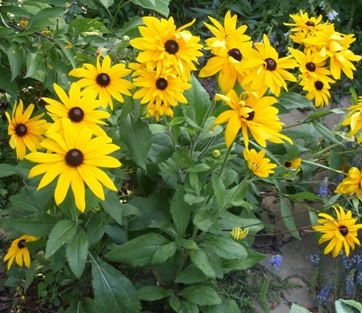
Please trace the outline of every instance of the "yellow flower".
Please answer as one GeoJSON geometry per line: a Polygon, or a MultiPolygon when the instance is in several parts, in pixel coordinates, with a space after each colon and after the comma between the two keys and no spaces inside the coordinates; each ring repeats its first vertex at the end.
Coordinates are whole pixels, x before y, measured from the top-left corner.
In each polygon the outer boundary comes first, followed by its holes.
{"type": "Polygon", "coordinates": [[[252,51],[250,37],[244,34],[247,28],[246,24],[236,28],[237,21],[237,17],[235,14],[232,18],[229,10],[225,16],[224,23],[224,27],[216,20],[211,17],[208,17],[216,27],[205,23],[206,27],[216,36],[205,41],[208,46],[214,56],[209,59],[205,67],[200,70],[199,77],[207,77],[212,76],[219,72],[218,83],[223,93],[226,93],[233,88],[237,79],[241,83],[243,82],[245,70],[241,66],[245,61],[244,52],[248,50],[252,51]]]}
{"type": "Polygon", "coordinates": [[[15,260],[17,264],[21,267],[25,265],[28,269],[29,268],[31,263],[30,254],[28,249],[24,244],[24,243],[29,242],[36,241],[40,239],[40,237],[36,237],[27,235],[23,235],[12,242],[9,249],[7,253],[4,257],[4,261],[8,261],[8,267],[7,265],[8,271],[11,267],[11,266],[15,260]]]}
{"type": "MultiPolygon", "coordinates": [[[[348,134],[349,138],[350,137],[354,136],[362,127],[362,98],[360,95],[359,100],[357,105],[353,105],[348,108],[349,112],[346,118],[341,125],[345,126],[349,125],[350,127],[350,131],[348,134]]],[[[362,131],[358,137],[357,142],[360,143],[362,142],[362,131]]]]}
{"type": "Polygon", "coordinates": [[[43,135],[47,130],[50,124],[47,123],[46,120],[41,119],[45,114],[40,114],[33,118],[30,118],[33,112],[34,108],[34,104],[29,105],[23,113],[23,103],[21,99],[17,106],[15,103],[11,118],[7,111],[5,114],[9,123],[8,129],[8,133],[11,137],[9,143],[12,149],[16,149],[17,159],[23,160],[26,153],[26,148],[33,152],[37,151],[37,149],[42,149],[40,142],[44,139],[43,135]]]}
{"type": "Polygon", "coordinates": [[[293,81],[293,82],[297,81],[295,77],[285,69],[290,69],[298,66],[297,62],[292,58],[292,54],[286,57],[279,58],[278,53],[270,44],[268,37],[264,33],[263,39],[264,43],[254,43],[257,50],[250,50],[253,52],[245,51],[245,54],[248,60],[241,66],[245,69],[250,71],[244,79],[243,84],[251,83],[251,90],[257,90],[261,89],[265,86],[269,87],[272,93],[279,97],[281,87],[288,91],[285,80],[293,81]]]}
{"type": "Polygon", "coordinates": [[[326,76],[325,77],[321,77],[317,79],[310,78],[310,79],[301,80],[300,85],[303,86],[303,91],[307,91],[306,98],[310,100],[314,100],[315,106],[323,108],[324,106],[329,104],[329,100],[331,96],[329,91],[330,87],[329,83],[333,83],[336,81],[326,76]]]}
{"type": "Polygon", "coordinates": [[[50,116],[53,119],[54,123],[49,127],[48,132],[57,132],[61,129],[62,125],[61,121],[64,116],[70,119],[78,134],[83,127],[86,127],[94,131],[94,135],[99,136],[106,136],[105,132],[98,124],[107,125],[102,119],[109,118],[110,114],[103,110],[97,110],[98,107],[104,106],[105,101],[95,100],[97,95],[94,91],[90,90],[85,93],[81,94],[80,87],[77,83],[73,83],[70,88],[69,93],[69,97],[61,87],[56,84],[53,85],[56,92],[61,102],[49,98],[43,97],[42,99],[49,104],[45,106],[50,116]]]}
{"type": "Polygon", "coordinates": [[[362,224],[356,224],[357,218],[352,218],[352,214],[351,211],[345,212],[343,208],[339,205],[335,205],[334,207],[337,217],[336,219],[325,213],[321,213],[317,215],[323,218],[321,218],[317,221],[319,225],[313,227],[313,229],[319,232],[323,233],[318,243],[321,244],[327,241],[330,241],[324,251],[324,254],[331,252],[333,257],[337,257],[343,248],[347,256],[349,256],[351,247],[352,251],[355,247],[355,244],[360,245],[360,241],[357,237],[359,228],[362,228],[362,224]]]}
{"type": "Polygon", "coordinates": [[[272,105],[277,102],[276,98],[269,96],[260,96],[255,92],[243,92],[239,98],[234,89],[231,89],[226,96],[219,94],[216,95],[215,100],[223,100],[231,109],[223,112],[215,120],[214,125],[220,124],[228,122],[225,133],[225,138],[226,146],[230,147],[239,131],[242,130],[244,143],[247,148],[249,142],[248,135],[249,131],[253,137],[261,146],[266,147],[266,140],[276,143],[282,143],[284,139],[291,143],[292,143],[291,139],[279,133],[282,129],[283,123],[279,121],[278,110],[274,107],[272,105]]]}
{"type": "Polygon", "coordinates": [[[273,169],[277,167],[277,165],[272,163],[270,163],[270,159],[266,158],[264,158],[266,153],[265,149],[257,153],[255,149],[251,149],[250,152],[246,147],[243,152],[245,160],[246,160],[248,168],[257,176],[265,178],[267,178],[269,175],[274,173],[273,169]]]}
{"type": "Polygon", "coordinates": [[[172,107],[164,105],[163,103],[157,108],[156,104],[154,103],[149,103],[147,106],[147,111],[145,115],[146,117],[153,116],[156,120],[158,122],[160,121],[160,117],[165,115],[168,116],[173,117],[174,115],[174,111],[173,113],[172,107]]]}
{"type": "Polygon", "coordinates": [[[122,165],[116,158],[107,155],[121,148],[116,145],[111,143],[112,139],[106,136],[100,136],[92,138],[93,131],[87,128],[82,128],[79,133],[76,133],[76,129],[68,118],[62,118],[62,131],[47,134],[48,138],[40,144],[53,153],[45,153],[35,152],[27,155],[26,159],[39,164],[30,169],[29,178],[45,173],[38,186],[38,190],[49,184],[59,175],[54,195],[57,206],[65,199],[70,184],[73,192],[77,208],[83,213],[85,209],[85,188],[84,183],[86,183],[93,193],[102,200],[105,200],[102,184],[111,190],[118,191],[111,179],[98,167],[109,168],[116,168],[122,165]]]}
{"type": "Polygon", "coordinates": [[[295,159],[290,161],[286,161],[283,163],[283,167],[284,166],[289,169],[295,169],[301,166],[301,162],[302,160],[301,158],[297,158],[295,159]]]}
{"type": "Polygon", "coordinates": [[[86,87],[82,93],[86,93],[91,90],[94,90],[98,96],[100,100],[105,101],[106,105],[109,105],[113,109],[112,97],[120,102],[124,102],[123,94],[131,97],[130,89],[134,88],[133,84],[129,81],[123,78],[131,73],[131,70],[127,69],[124,64],[117,64],[111,67],[111,60],[108,55],[104,57],[102,64],[100,64],[100,58],[101,54],[99,54],[96,62],[96,66],[88,63],[83,64],[83,68],[77,68],[70,71],[69,75],[77,77],[83,77],[77,82],[81,88],[86,87]]]}
{"type": "Polygon", "coordinates": [[[137,58],[137,62],[145,63],[148,69],[157,69],[157,76],[167,68],[173,68],[181,76],[184,81],[190,81],[190,72],[196,69],[194,63],[198,63],[198,57],[202,56],[200,50],[202,46],[199,42],[199,37],[193,35],[184,29],[193,24],[195,20],[177,29],[172,16],[167,20],[149,16],[141,18],[146,26],[140,26],[139,31],[143,37],[130,40],[130,44],[141,51],[137,58]]]}
{"type": "Polygon", "coordinates": [[[335,191],[335,193],[339,194],[343,194],[348,196],[352,196],[355,195],[358,199],[362,201],[362,175],[359,169],[355,167],[351,167],[348,172],[348,176],[338,185],[335,191]]]}
{"type": "Polygon", "coordinates": [[[249,228],[242,229],[241,227],[236,227],[234,228],[233,228],[230,234],[232,238],[238,241],[243,239],[248,235],[249,229],[249,228]]]}

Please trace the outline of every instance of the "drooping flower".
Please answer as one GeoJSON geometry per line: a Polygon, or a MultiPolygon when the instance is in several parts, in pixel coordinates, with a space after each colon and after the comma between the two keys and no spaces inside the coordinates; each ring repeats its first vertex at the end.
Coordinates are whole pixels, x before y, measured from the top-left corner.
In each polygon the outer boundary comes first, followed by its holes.
{"type": "MultiPolygon", "coordinates": [[[[350,130],[348,134],[349,138],[355,135],[362,127],[362,97],[359,97],[359,102],[355,105],[353,105],[348,108],[349,112],[346,118],[342,123],[343,127],[344,126],[350,125],[350,130]]],[[[357,142],[360,143],[362,142],[362,131],[357,138],[357,142]]]]}
{"type": "Polygon", "coordinates": [[[283,166],[289,169],[296,169],[300,167],[301,165],[302,159],[300,158],[295,158],[297,159],[289,160],[285,161],[283,164],[283,166]]]}
{"type": "Polygon", "coordinates": [[[336,81],[326,76],[325,77],[321,77],[317,79],[309,78],[311,79],[302,80],[300,83],[301,86],[303,86],[303,90],[307,92],[306,96],[305,97],[310,100],[314,100],[315,107],[319,107],[323,108],[324,106],[329,104],[329,100],[331,97],[329,90],[330,88],[330,83],[334,83],[336,81]]]}
{"type": "Polygon", "coordinates": [[[273,169],[277,167],[277,165],[273,163],[270,163],[270,159],[269,158],[265,158],[266,151],[265,150],[261,150],[261,151],[257,153],[255,149],[247,150],[249,149],[245,148],[243,153],[249,169],[250,170],[252,171],[254,175],[265,178],[274,173],[273,169]]]}
{"type": "Polygon", "coordinates": [[[232,144],[240,130],[242,131],[245,147],[248,147],[249,139],[249,132],[261,146],[266,147],[266,140],[276,143],[282,143],[284,139],[291,143],[292,143],[291,139],[280,133],[284,124],[279,121],[278,113],[278,109],[272,106],[277,101],[276,98],[269,96],[261,96],[254,92],[244,92],[238,97],[237,93],[232,88],[225,97],[225,95],[217,94],[215,98],[217,100],[223,100],[232,110],[226,110],[217,117],[214,123],[216,125],[228,122],[225,133],[225,141],[228,148],[232,144]]]}
{"type": "Polygon", "coordinates": [[[28,269],[30,267],[31,261],[30,257],[30,253],[28,249],[25,245],[26,244],[23,243],[36,241],[40,239],[40,237],[31,236],[27,235],[23,235],[12,242],[9,249],[7,253],[4,257],[4,261],[8,261],[7,269],[9,270],[11,267],[14,261],[21,267],[25,265],[28,269]]]}
{"type": "Polygon", "coordinates": [[[197,69],[194,63],[198,63],[198,57],[202,56],[201,50],[202,46],[199,42],[199,37],[193,35],[185,29],[193,24],[195,20],[176,29],[173,17],[166,19],[159,19],[155,17],[148,16],[141,19],[145,25],[138,27],[142,37],[133,39],[129,42],[133,47],[141,50],[136,61],[146,64],[147,69],[157,69],[157,75],[159,76],[161,72],[168,68],[172,68],[186,81],[190,81],[190,72],[197,69]]]}
{"type": "Polygon", "coordinates": [[[85,209],[85,188],[84,183],[86,183],[92,192],[100,199],[104,200],[104,194],[103,185],[111,190],[117,191],[117,189],[112,181],[108,176],[101,168],[116,168],[122,165],[116,158],[107,155],[121,148],[116,145],[111,143],[112,139],[106,136],[99,136],[92,139],[93,131],[87,128],[81,128],[80,133],[76,133],[76,129],[68,118],[62,118],[62,131],[47,134],[48,138],[42,141],[41,145],[53,153],[45,153],[35,152],[27,155],[26,159],[39,164],[30,169],[29,178],[44,174],[38,186],[38,190],[47,185],[59,176],[54,195],[56,204],[58,205],[63,202],[70,186],[71,186],[77,208],[83,213],[85,209]]]}
{"type": "Polygon", "coordinates": [[[164,105],[162,102],[158,109],[155,103],[149,103],[147,106],[147,111],[145,115],[145,117],[148,117],[153,116],[156,120],[158,122],[160,121],[160,117],[165,115],[168,116],[173,117],[174,115],[174,111],[173,113],[172,107],[164,105]]]}
{"type": "Polygon", "coordinates": [[[206,27],[213,33],[215,37],[209,38],[204,42],[209,46],[205,49],[209,49],[213,55],[208,61],[205,67],[200,70],[199,77],[207,77],[212,76],[219,72],[218,79],[218,83],[223,93],[226,93],[233,88],[237,80],[242,83],[245,71],[241,66],[245,61],[244,52],[248,50],[252,51],[250,37],[244,34],[248,26],[244,25],[237,28],[237,15],[231,16],[230,10],[225,14],[224,25],[223,27],[218,21],[211,17],[208,17],[215,26],[205,23],[206,27]]]}
{"type": "Polygon", "coordinates": [[[270,88],[271,92],[277,96],[279,96],[281,87],[288,91],[285,79],[294,82],[296,81],[296,77],[285,69],[292,69],[298,66],[297,62],[293,59],[291,55],[285,57],[279,58],[278,53],[270,44],[268,37],[264,33],[263,38],[264,43],[254,43],[256,50],[250,50],[253,52],[245,51],[244,53],[247,59],[242,65],[243,69],[250,70],[244,79],[243,84],[251,83],[251,90],[261,90],[265,85],[270,88]]]}
{"type": "Polygon", "coordinates": [[[238,241],[243,239],[248,235],[249,229],[249,228],[242,229],[241,227],[236,227],[234,228],[233,228],[230,234],[232,238],[238,241]]]}
{"type": "Polygon", "coordinates": [[[49,127],[48,132],[58,132],[62,126],[62,118],[65,117],[69,118],[77,132],[75,133],[80,133],[80,131],[84,126],[94,131],[94,135],[99,136],[106,136],[105,132],[98,124],[107,125],[102,119],[107,119],[110,115],[107,111],[96,109],[102,106],[105,107],[105,102],[100,100],[96,100],[96,94],[94,91],[90,90],[85,93],[81,94],[80,87],[77,83],[73,83],[70,88],[69,93],[69,97],[63,89],[55,83],[54,86],[55,91],[61,102],[50,98],[43,97],[42,99],[47,103],[46,108],[49,113],[49,116],[53,119],[54,123],[49,127]]]}
{"type": "Polygon", "coordinates": [[[335,205],[334,209],[338,218],[335,218],[328,214],[324,213],[319,213],[318,216],[320,217],[317,221],[319,225],[313,226],[313,230],[323,233],[318,242],[320,244],[329,241],[329,242],[324,251],[324,254],[327,254],[331,252],[333,257],[337,257],[343,248],[347,257],[350,255],[350,250],[355,248],[355,244],[360,245],[360,241],[357,237],[359,228],[362,228],[362,224],[356,224],[358,218],[353,218],[350,210],[345,213],[344,209],[339,205],[335,205]]]}
{"type": "Polygon", "coordinates": [[[12,112],[12,116],[10,118],[9,112],[4,112],[7,118],[9,123],[8,130],[8,134],[10,135],[10,139],[9,143],[12,149],[16,149],[16,154],[18,159],[23,160],[25,156],[27,147],[32,152],[38,151],[37,150],[42,148],[40,143],[44,138],[43,136],[50,124],[45,120],[41,119],[44,115],[43,113],[31,118],[34,108],[34,104],[29,105],[23,113],[24,108],[22,100],[20,100],[19,103],[14,105],[12,112]]]}
{"type": "Polygon", "coordinates": [[[348,172],[348,176],[338,185],[335,191],[335,193],[339,194],[343,194],[348,196],[352,196],[355,195],[358,199],[362,201],[362,174],[359,169],[355,167],[351,167],[348,172]]]}
{"type": "Polygon", "coordinates": [[[96,66],[87,62],[83,64],[82,68],[77,68],[70,71],[69,76],[83,77],[77,82],[81,88],[86,87],[83,92],[85,94],[91,90],[95,91],[100,100],[105,101],[106,105],[109,105],[113,109],[112,97],[120,102],[124,102],[123,95],[131,96],[130,89],[134,88],[133,83],[123,78],[131,73],[131,70],[127,69],[124,64],[118,64],[111,66],[111,59],[107,54],[104,58],[101,65],[100,60],[101,54],[98,54],[96,66]]]}

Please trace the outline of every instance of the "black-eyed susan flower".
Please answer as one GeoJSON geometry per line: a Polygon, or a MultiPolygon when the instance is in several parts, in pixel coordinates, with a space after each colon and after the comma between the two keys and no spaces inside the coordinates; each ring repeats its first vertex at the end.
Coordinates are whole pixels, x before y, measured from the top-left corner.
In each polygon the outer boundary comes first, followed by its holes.
{"type": "Polygon", "coordinates": [[[283,166],[289,169],[296,169],[300,167],[301,165],[302,159],[300,158],[295,158],[297,159],[289,160],[285,161],[283,164],[283,166]]]}
{"type": "Polygon", "coordinates": [[[239,241],[243,239],[248,235],[249,229],[250,228],[246,228],[242,229],[241,227],[237,227],[233,228],[230,234],[232,238],[236,240],[237,241],[239,241]]]}
{"type": "Polygon", "coordinates": [[[343,248],[348,257],[351,249],[354,249],[356,244],[360,246],[360,242],[357,237],[359,228],[362,228],[362,224],[356,224],[357,218],[352,218],[352,212],[350,211],[345,212],[343,208],[339,205],[335,205],[334,207],[337,217],[335,218],[328,214],[324,213],[319,213],[318,216],[322,218],[317,220],[319,225],[313,226],[313,229],[324,234],[320,238],[318,243],[321,244],[325,242],[330,241],[324,250],[324,254],[327,254],[331,252],[333,257],[337,257],[343,248]]]}
{"type": "Polygon", "coordinates": [[[137,57],[137,61],[146,64],[147,69],[157,69],[158,74],[168,68],[172,68],[181,76],[184,81],[190,81],[190,72],[196,69],[194,62],[198,64],[198,57],[202,56],[201,50],[202,46],[199,42],[199,37],[193,35],[185,29],[193,24],[195,20],[176,29],[173,17],[166,19],[160,19],[150,16],[141,18],[145,26],[140,26],[139,29],[142,37],[133,39],[130,42],[131,45],[141,51],[137,57]]]}
{"type": "Polygon", "coordinates": [[[26,159],[39,164],[30,169],[29,178],[44,174],[38,186],[38,189],[43,188],[59,176],[54,195],[56,204],[58,205],[63,202],[70,186],[74,195],[76,207],[83,213],[85,209],[85,183],[96,196],[104,201],[104,194],[103,185],[111,190],[117,191],[117,189],[112,181],[108,176],[101,168],[116,168],[122,165],[116,158],[107,155],[121,148],[111,143],[112,139],[106,136],[99,136],[92,139],[93,131],[85,127],[81,129],[79,133],[76,133],[76,129],[72,123],[68,118],[63,118],[61,131],[47,134],[48,138],[42,141],[41,145],[53,153],[46,153],[36,152],[26,155],[26,159]]]}
{"type": "Polygon", "coordinates": [[[168,116],[173,117],[174,115],[174,111],[173,113],[172,107],[164,105],[163,103],[158,107],[154,104],[156,103],[149,103],[147,106],[147,110],[145,116],[148,117],[153,116],[158,122],[160,121],[160,117],[165,115],[168,116]]]}
{"type": "Polygon", "coordinates": [[[9,249],[7,253],[4,257],[4,261],[8,261],[8,265],[7,266],[8,270],[10,269],[14,261],[20,266],[22,267],[25,265],[28,269],[30,266],[31,262],[30,253],[28,249],[24,243],[36,241],[40,239],[40,237],[31,236],[27,235],[23,235],[12,242],[9,249]]]}
{"type": "Polygon", "coordinates": [[[25,156],[27,148],[33,152],[37,151],[38,149],[42,149],[40,142],[44,139],[43,135],[47,130],[50,124],[45,121],[47,120],[41,119],[45,114],[40,114],[32,118],[31,118],[34,108],[34,104],[30,104],[24,111],[24,107],[21,99],[19,103],[14,105],[11,118],[7,111],[5,114],[9,122],[8,131],[9,136],[10,134],[10,139],[9,143],[12,149],[16,149],[16,154],[18,159],[23,160],[25,156]]]}
{"type": "MultiPolygon", "coordinates": [[[[359,97],[359,102],[355,105],[353,105],[348,108],[349,112],[346,118],[342,123],[343,126],[350,126],[350,130],[348,134],[349,138],[355,135],[362,127],[362,97],[359,97]]],[[[362,142],[362,131],[357,138],[357,142],[360,143],[362,142]]]]}
{"type": "Polygon", "coordinates": [[[244,79],[243,84],[251,83],[251,90],[262,90],[265,86],[269,87],[271,91],[274,95],[279,96],[281,87],[288,91],[285,79],[293,82],[297,81],[294,75],[288,72],[287,69],[292,69],[298,66],[297,62],[293,59],[292,55],[280,58],[279,58],[277,50],[271,46],[268,38],[264,33],[263,38],[263,43],[254,43],[256,50],[252,49],[250,54],[248,50],[244,52],[247,59],[242,66],[244,70],[248,70],[250,71],[244,79]]]}
{"type": "Polygon", "coordinates": [[[55,91],[59,98],[60,102],[50,98],[43,97],[42,99],[47,103],[46,108],[49,113],[49,116],[53,119],[54,123],[49,127],[48,132],[57,132],[61,129],[62,125],[61,121],[63,117],[69,118],[78,134],[82,128],[86,127],[94,131],[94,135],[99,136],[106,136],[105,132],[98,124],[107,125],[103,120],[109,117],[109,113],[103,110],[97,110],[97,108],[106,106],[104,101],[96,100],[97,93],[91,90],[85,93],[81,94],[80,86],[76,83],[73,83],[70,88],[69,93],[69,97],[61,87],[56,84],[54,86],[55,91]]]}
{"type": "Polygon", "coordinates": [[[131,82],[124,78],[132,72],[126,68],[125,64],[121,64],[111,65],[111,58],[106,54],[101,64],[100,60],[101,54],[99,54],[95,65],[88,63],[84,63],[82,68],[77,68],[70,71],[69,76],[83,77],[77,82],[81,88],[86,87],[83,92],[86,93],[91,90],[95,91],[100,100],[105,101],[105,104],[108,105],[113,109],[112,97],[120,102],[124,102],[123,95],[131,96],[130,90],[135,87],[131,82]]]}
{"type": "Polygon", "coordinates": [[[335,193],[339,194],[343,194],[349,196],[355,196],[360,200],[362,201],[362,174],[358,168],[354,167],[353,167],[349,169],[347,177],[344,178],[342,182],[338,185],[335,191],[335,193]]]}
{"type": "Polygon", "coordinates": [[[311,79],[302,80],[300,83],[301,86],[303,86],[303,90],[307,92],[306,97],[308,99],[312,101],[314,100],[315,106],[323,108],[324,106],[329,104],[329,100],[331,97],[329,90],[330,88],[330,83],[334,83],[335,81],[326,75],[325,77],[321,77],[317,79],[309,78],[311,79]]]}
{"type": "Polygon", "coordinates": [[[274,173],[273,169],[277,167],[277,165],[273,163],[270,163],[270,159],[269,158],[265,158],[266,151],[262,150],[258,152],[254,149],[248,150],[250,149],[245,148],[243,152],[244,158],[250,171],[252,171],[254,175],[265,178],[267,178],[269,175],[274,173]]]}
{"type": "Polygon", "coordinates": [[[243,53],[247,50],[250,50],[250,55],[252,48],[252,42],[250,41],[250,37],[244,34],[248,26],[244,25],[237,28],[237,15],[232,16],[229,10],[225,16],[224,23],[224,27],[216,20],[211,17],[208,17],[215,26],[205,23],[206,27],[216,36],[205,40],[208,47],[205,49],[209,49],[213,55],[208,61],[205,67],[202,68],[199,74],[199,77],[207,77],[212,76],[219,72],[218,79],[218,83],[223,93],[226,93],[233,88],[237,80],[242,83],[245,71],[241,65],[246,60],[243,53]]]}
{"type": "Polygon", "coordinates": [[[225,95],[217,94],[215,99],[224,101],[231,109],[223,112],[215,120],[214,125],[221,124],[228,122],[225,133],[225,140],[227,147],[230,147],[240,130],[242,131],[245,147],[248,147],[249,139],[249,132],[261,146],[266,147],[266,140],[276,143],[282,143],[284,139],[291,143],[292,143],[290,138],[280,133],[284,124],[279,121],[278,113],[278,109],[272,106],[273,104],[277,102],[276,98],[269,96],[261,96],[254,92],[245,92],[238,96],[236,92],[232,88],[225,97],[225,95]]]}

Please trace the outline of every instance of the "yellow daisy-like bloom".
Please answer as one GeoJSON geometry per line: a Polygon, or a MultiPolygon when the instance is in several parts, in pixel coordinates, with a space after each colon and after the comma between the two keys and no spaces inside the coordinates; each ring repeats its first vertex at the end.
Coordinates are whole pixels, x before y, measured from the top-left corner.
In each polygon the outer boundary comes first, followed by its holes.
{"type": "MultiPolygon", "coordinates": [[[[360,95],[359,100],[357,105],[350,106],[348,109],[350,111],[345,119],[342,124],[344,126],[350,125],[350,131],[348,134],[349,138],[350,137],[354,136],[362,127],[362,98],[360,95]]],[[[358,137],[357,142],[360,143],[362,142],[362,132],[358,137]]]]}
{"type": "Polygon", "coordinates": [[[272,106],[273,104],[277,102],[276,98],[269,96],[260,96],[255,92],[244,92],[238,97],[237,93],[232,88],[227,95],[216,94],[215,99],[224,101],[231,109],[223,112],[215,120],[214,125],[220,124],[228,122],[225,133],[225,138],[226,146],[230,147],[239,131],[242,130],[245,147],[248,147],[249,139],[249,132],[261,146],[266,147],[266,140],[276,143],[282,143],[284,139],[291,143],[292,143],[291,139],[280,133],[284,124],[279,121],[278,113],[278,109],[272,106]]]}
{"type": "Polygon", "coordinates": [[[202,56],[201,50],[202,46],[199,42],[199,37],[193,35],[184,29],[194,24],[195,20],[177,29],[172,16],[167,20],[149,16],[141,18],[146,26],[140,26],[139,31],[143,37],[130,40],[130,44],[141,51],[137,58],[137,62],[145,63],[148,69],[157,69],[158,76],[167,68],[174,68],[185,82],[190,80],[190,72],[196,69],[194,63],[198,63],[198,57],[202,56]]]}
{"type": "Polygon", "coordinates": [[[358,168],[354,167],[351,167],[348,172],[348,176],[338,185],[335,191],[335,193],[339,194],[343,194],[348,196],[352,196],[355,195],[358,199],[362,201],[362,174],[358,168]]]}
{"type": "Polygon", "coordinates": [[[283,165],[285,167],[289,169],[296,169],[300,167],[301,165],[302,159],[300,158],[296,158],[296,159],[289,161],[289,160],[284,162],[283,165]]]}
{"type": "Polygon", "coordinates": [[[269,158],[265,158],[266,151],[265,150],[261,150],[261,151],[257,153],[255,149],[251,149],[250,152],[246,147],[243,152],[244,157],[247,163],[248,168],[254,173],[254,175],[265,178],[267,178],[269,175],[274,173],[273,169],[277,167],[277,165],[273,163],[270,163],[270,159],[269,158]]]}
{"type": "Polygon", "coordinates": [[[77,68],[70,71],[69,75],[77,77],[83,77],[77,82],[81,88],[86,87],[83,92],[86,94],[89,90],[94,90],[98,96],[100,100],[105,101],[106,105],[109,105],[113,109],[112,97],[120,102],[124,102],[123,95],[131,96],[130,89],[134,88],[133,84],[129,81],[123,78],[131,73],[131,70],[127,69],[124,64],[117,64],[111,67],[111,59],[108,55],[104,57],[102,64],[100,62],[101,53],[97,56],[96,66],[88,63],[83,64],[82,68],[77,68]]]}
{"type": "Polygon", "coordinates": [[[166,107],[171,106],[177,106],[178,102],[183,103],[187,103],[187,99],[184,97],[183,92],[191,87],[191,84],[184,82],[180,76],[175,76],[172,69],[165,70],[159,74],[156,70],[150,70],[139,68],[139,64],[130,64],[131,68],[135,68],[136,70],[133,74],[133,76],[138,76],[133,79],[134,86],[141,88],[135,92],[133,96],[134,99],[142,99],[140,104],[146,104],[151,103],[155,105],[155,109],[159,110],[162,105],[166,107]]]}
{"type": "Polygon", "coordinates": [[[318,214],[321,218],[317,220],[319,225],[313,226],[313,229],[323,234],[317,243],[321,244],[327,241],[330,241],[324,251],[324,254],[327,254],[331,252],[333,257],[337,257],[342,249],[344,249],[346,256],[349,256],[350,250],[355,248],[355,244],[360,245],[360,241],[357,237],[359,228],[362,228],[362,224],[356,224],[357,218],[352,218],[352,212],[350,211],[345,212],[343,208],[339,205],[335,205],[334,207],[337,217],[336,219],[330,215],[325,213],[320,213],[318,214]]]}
{"type": "Polygon", "coordinates": [[[54,123],[49,127],[48,132],[57,132],[61,129],[62,125],[61,121],[64,116],[70,119],[78,134],[83,127],[86,127],[94,131],[94,135],[99,136],[106,136],[105,132],[98,124],[107,125],[102,119],[109,118],[110,114],[103,110],[97,110],[98,107],[104,106],[105,102],[100,100],[95,100],[97,95],[94,91],[90,90],[86,93],[81,94],[80,87],[77,83],[73,83],[70,88],[69,93],[69,97],[63,89],[55,83],[53,86],[61,102],[49,98],[43,97],[42,99],[49,104],[45,106],[50,116],[53,119],[54,123]]]}
{"type": "Polygon", "coordinates": [[[9,270],[11,267],[14,261],[15,260],[17,264],[21,267],[25,265],[28,269],[29,268],[31,263],[30,254],[28,248],[23,243],[36,241],[40,239],[40,237],[31,236],[27,235],[23,235],[12,242],[9,249],[7,253],[4,257],[4,261],[8,261],[7,269],[9,270]]]}
{"type": "Polygon", "coordinates": [[[38,190],[44,187],[54,180],[59,175],[54,195],[56,204],[59,205],[65,198],[70,185],[73,192],[77,208],[83,213],[85,209],[85,188],[84,183],[86,183],[93,193],[102,200],[105,200],[102,184],[111,190],[118,191],[111,179],[98,167],[109,168],[116,168],[122,165],[116,158],[107,155],[121,148],[117,145],[111,144],[112,139],[106,136],[99,136],[92,139],[93,131],[87,128],[82,128],[79,133],[68,118],[62,118],[62,131],[58,133],[51,133],[47,134],[48,138],[43,141],[41,145],[53,153],[44,153],[36,152],[26,155],[26,159],[36,163],[42,163],[33,167],[30,171],[29,178],[45,173],[38,186],[38,190]]]}
{"type": "Polygon", "coordinates": [[[24,107],[21,99],[18,104],[19,105],[14,105],[11,118],[7,111],[5,114],[7,118],[9,123],[8,130],[8,134],[10,135],[10,139],[9,143],[12,149],[16,149],[16,154],[18,159],[23,160],[25,156],[27,147],[32,152],[39,150],[37,149],[42,149],[40,142],[44,139],[43,135],[47,130],[50,124],[45,121],[47,120],[41,119],[45,114],[40,114],[35,117],[30,118],[33,112],[34,108],[34,104],[29,105],[23,113],[24,107]]]}
{"type": "Polygon", "coordinates": [[[248,235],[249,229],[249,228],[242,229],[241,227],[237,227],[233,228],[230,234],[232,238],[238,241],[242,240],[243,239],[248,235]]]}
{"type": "Polygon", "coordinates": [[[172,107],[166,106],[163,104],[162,104],[157,108],[155,104],[156,103],[149,103],[147,106],[147,111],[145,116],[148,117],[153,116],[157,121],[158,122],[160,121],[160,117],[165,115],[168,116],[173,117],[174,115],[174,111],[173,113],[172,107]]]}
{"type": "Polygon", "coordinates": [[[237,80],[242,83],[245,71],[241,65],[245,62],[244,51],[246,50],[250,50],[249,55],[252,51],[252,42],[250,41],[250,37],[244,34],[247,28],[246,24],[236,28],[237,20],[237,15],[231,16],[230,10],[226,14],[224,22],[224,27],[216,20],[211,17],[208,17],[216,27],[205,23],[206,27],[216,36],[205,40],[208,47],[215,56],[211,57],[208,61],[205,67],[200,70],[199,77],[207,77],[212,76],[219,72],[218,83],[223,93],[226,93],[233,88],[237,80]]]}
{"type": "Polygon", "coordinates": [[[317,79],[312,79],[312,78],[300,81],[300,85],[303,86],[303,90],[308,92],[307,93],[306,98],[310,100],[314,100],[315,106],[323,108],[324,106],[329,104],[329,100],[331,96],[329,91],[330,87],[329,83],[333,83],[336,81],[326,76],[325,77],[321,77],[317,79]]]}
{"type": "Polygon", "coordinates": [[[288,90],[285,80],[293,81],[293,82],[297,81],[295,77],[285,69],[290,69],[298,66],[297,62],[292,58],[292,54],[286,57],[279,58],[278,53],[270,44],[268,37],[264,33],[263,39],[264,43],[254,43],[257,50],[252,49],[250,55],[248,50],[244,52],[248,60],[243,63],[243,68],[250,71],[243,81],[243,84],[251,83],[251,90],[261,90],[265,85],[270,88],[271,92],[279,97],[281,86],[286,90],[288,90]]]}

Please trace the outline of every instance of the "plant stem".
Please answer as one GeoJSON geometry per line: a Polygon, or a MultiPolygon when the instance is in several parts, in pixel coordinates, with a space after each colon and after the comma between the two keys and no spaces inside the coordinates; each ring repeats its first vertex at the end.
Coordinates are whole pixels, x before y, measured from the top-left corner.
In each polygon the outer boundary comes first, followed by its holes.
{"type": "Polygon", "coordinates": [[[233,143],[231,143],[226,153],[223,163],[219,172],[218,177],[221,177],[223,171],[228,159],[228,157],[231,151],[233,143]]]}
{"type": "Polygon", "coordinates": [[[342,171],[334,169],[324,165],[316,163],[312,161],[304,160],[301,161],[304,163],[305,163],[317,166],[318,167],[319,167],[329,170],[333,171],[340,174],[346,175],[346,173],[342,171]]]}

